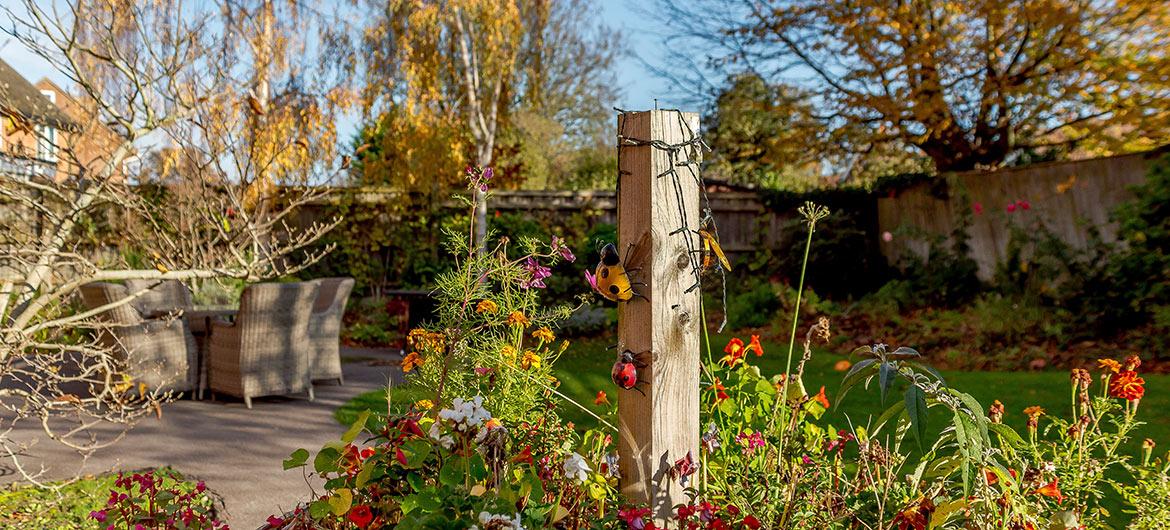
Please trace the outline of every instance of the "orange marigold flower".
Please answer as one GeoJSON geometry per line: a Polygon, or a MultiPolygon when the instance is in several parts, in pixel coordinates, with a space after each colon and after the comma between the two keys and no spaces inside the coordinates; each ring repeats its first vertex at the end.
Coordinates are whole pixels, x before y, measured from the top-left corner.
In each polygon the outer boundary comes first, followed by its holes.
{"type": "Polygon", "coordinates": [[[598,392],[594,401],[595,405],[609,405],[610,403],[605,392],[606,391],[598,391],[598,392]]]}
{"type": "Polygon", "coordinates": [[[1058,486],[1058,478],[1054,477],[1052,481],[1048,484],[1041,486],[1034,491],[1034,493],[1040,495],[1056,499],[1058,504],[1063,502],[1064,497],[1058,486]]]}
{"type": "Polygon", "coordinates": [[[1127,357],[1124,362],[1125,370],[1131,371],[1135,371],[1141,365],[1141,361],[1139,357],[1135,354],[1127,357]]]}
{"type": "Polygon", "coordinates": [[[1144,394],[1144,379],[1138,376],[1137,373],[1131,370],[1125,370],[1120,372],[1112,378],[1109,384],[1108,391],[1110,397],[1124,399],[1131,401],[1136,401],[1141,399],[1144,394]]]}
{"type": "Polygon", "coordinates": [[[551,329],[547,327],[541,327],[532,333],[533,337],[546,343],[554,342],[555,336],[551,329]]]}
{"type": "Polygon", "coordinates": [[[1001,422],[1006,409],[1000,400],[994,400],[993,404],[990,406],[988,414],[990,421],[997,424],[1001,422]]]}
{"type": "Polygon", "coordinates": [[[500,349],[501,356],[505,358],[506,360],[510,360],[516,357],[517,351],[515,347],[511,345],[505,345],[500,349]]]}
{"type": "Polygon", "coordinates": [[[409,352],[402,361],[402,368],[404,372],[410,372],[425,362],[425,358],[424,358],[416,352],[409,352]]]}
{"type": "Polygon", "coordinates": [[[818,394],[813,397],[813,400],[820,404],[827,409],[830,407],[830,403],[825,392],[825,386],[822,386],[819,391],[818,394]]]}
{"type": "Polygon", "coordinates": [[[1044,409],[1039,406],[1031,406],[1024,409],[1024,414],[1028,417],[1027,422],[1027,426],[1030,431],[1035,431],[1038,427],[1039,417],[1044,414],[1044,409]]]}
{"type": "Polygon", "coordinates": [[[747,347],[748,350],[754,351],[757,356],[762,356],[764,352],[761,344],[759,335],[752,335],[749,345],[747,347]]]}
{"type": "Polygon", "coordinates": [[[521,360],[521,367],[525,369],[536,368],[540,368],[541,366],[542,359],[539,354],[530,350],[525,351],[521,360]]]}
{"type": "Polygon", "coordinates": [[[506,320],[507,325],[520,327],[528,327],[530,324],[530,320],[521,312],[517,310],[510,313],[506,320]]]}
{"type": "Polygon", "coordinates": [[[497,312],[499,309],[498,305],[494,302],[488,299],[484,299],[479,302],[476,307],[476,312],[482,314],[487,313],[489,314],[497,312]]]}
{"type": "Polygon", "coordinates": [[[852,367],[852,363],[848,360],[843,359],[836,362],[833,367],[835,371],[843,372],[848,370],[852,367]]]}
{"type": "Polygon", "coordinates": [[[1117,361],[1113,359],[1098,359],[1097,363],[1099,367],[1108,371],[1115,374],[1121,370],[1121,364],[1117,361]]]}
{"type": "Polygon", "coordinates": [[[434,407],[434,403],[427,399],[422,399],[415,402],[414,406],[416,410],[429,410],[434,407]]]}
{"type": "Polygon", "coordinates": [[[1074,386],[1080,385],[1086,388],[1092,384],[1092,378],[1087,370],[1079,368],[1075,368],[1071,370],[1070,378],[1074,386]]]}

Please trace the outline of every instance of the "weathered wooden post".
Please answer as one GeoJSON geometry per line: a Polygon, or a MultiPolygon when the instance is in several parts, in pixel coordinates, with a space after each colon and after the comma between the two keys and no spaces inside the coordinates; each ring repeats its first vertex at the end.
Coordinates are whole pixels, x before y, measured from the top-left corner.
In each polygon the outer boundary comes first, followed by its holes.
{"type": "Polygon", "coordinates": [[[619,345],[635,354],[644,367],[639,369],[644,395],[636,391],[623,391],[619,404],[619,451],[622,491],[631,501],[648,503],[654,510],[656,519],[664,519],[674,505],[686,499],[683,488],[671,475],[672,466],[691,452],[697,462],[699,434],[700,290],[695,288],[698,240],[700,188],[697,168],[701,157],[699,141],[699,114],[672,110],[654,110],[641,112],[624,112],[618,115],[619,168],[618,205],[619,251],[632,257],[628,265],[632,279],[647,284],[634,288],[644,296],[619,305],[619,345]]]}

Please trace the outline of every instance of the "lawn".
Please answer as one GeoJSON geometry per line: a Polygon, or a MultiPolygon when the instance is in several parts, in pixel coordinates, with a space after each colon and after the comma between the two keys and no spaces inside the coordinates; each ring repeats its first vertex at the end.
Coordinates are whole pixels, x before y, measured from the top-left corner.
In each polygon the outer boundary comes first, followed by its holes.
{"type": "MultiPolygon", "coordinates": [[[[88,475],[71,482],[49,482],[50,488],[41,488],[30,485],[11,485],[0,487],[0,529],[45,529],[64,530],[97,528],[97,523],[89,517],[90,512],[105,507],[111,491],[115,489],[116,473],[95,476],[88,475]]],[[[162,468],[160,472],[175,472],[169,468],[162,468]]]]}
{"type": "MultiPolygon", "coordinates": [[[[1065,414],[1070,408],[1070,387],[1068,371],[1014,372],[968,372],[942,371],[948,385],[974,395],[985,407],[997,398],[1006,405],[1005,423],[1023,433],[1025,421],[1022,409],[1035,404],[1054,414],[1065,414]]],[[[610,381],[610,369],[615,359],[614,351],[606,349],[612,341],[593,339],[575,341],[556,364],[556,372],[561,381],[560,391],[598,413],[604,413],[604,407],[592,405],[598,390],[604,390],[613,403],[624,393],[610,381]]],[[[1162,448],[1170,443],[1170,419],[1160,412],[1170,407],[1170,376],[1146,374],[1147,391],[1138,416],[1146,422],[1129,442],[1129,450],[1136,455],[1142,438],[1153,438],[1162,448]]],[[[875,389],[859,388],[850,392],[838,408],[830,410],[824,420],[842,427],[849,422],[864,425],[870,415],[877,416],[883,409],[875,389]]],[[[841,353],[817,349],[806,367],[805,384],[811,393],[824,385],[831,401],[835,399],[843,373],[834,370],[834,364],[847,357],[841,353]]],[[[360,396],[337,410],[337,419],[343,423],[350,423],[362,409],[386,410],[385,392],[375,391],[360,396]]],[[[761,357],[749,356],[748,361],[758,366],[765,375],[783,372],[787,345],[764,341],[765,355],[761,357]]],[[[573,405],[567,404],[560,409],[561,415],[581,427],[596,425],[596,420],[573,405]]],[[[430,397],[428,392],[410,388],[395,388],[393,398],[395,403],[411,403],[423,397],[430,397]]],[[[731,335],[711,337],[712,346],[718,353],[731,335]]],[[[892,393],[890,399],[900,399],[900,394],[892,393]]],[[[930,352],[924,352],[928,363],[930,352]]]]}

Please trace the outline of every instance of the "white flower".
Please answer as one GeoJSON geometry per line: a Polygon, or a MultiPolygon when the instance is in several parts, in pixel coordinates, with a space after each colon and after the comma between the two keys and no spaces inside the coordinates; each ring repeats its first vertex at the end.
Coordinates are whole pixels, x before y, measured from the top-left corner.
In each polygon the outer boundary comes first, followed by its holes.
{"type": "Polygon", "coordinates": [[[481,425],[492,417],[490,413],[482,407],[483,396],[477,396],[470,401],[466,401],[461,398],[457,398],[453,401],[451,409],[442,409],[439,413],[439,418],[450,422],[457,431],[466,432],[481,425]]]}
{"type": "Polygon", "coordinates": [[[579,453],[573,452],[566,459],[563,466],[564,470],[566,476],[574,479],[581,483],[586,481],[591,470],[587,461],[579,453]]]}
{"type": "Polygon", "coordinates": [[[445,449],[449,450],[453,448],[455,444],[454,438],[450,435],[442,435],[440,431],[438,422],[434,422],[431,426],[428,432],[429,437],[441,445],[445,449]]]}
{"type": "MultiPolygon", "coordinates": [[[[516,530],[525,530],[521,522],[520,517],[517,513],[510,517],[502,514],[494,514],[484,511],[479,514],[479,522],[483,525],[485,530],[503,530],[507,529],[516,530]]],[[[473,525],[472,529],[478,530],[478,527],[473,525]]]]}

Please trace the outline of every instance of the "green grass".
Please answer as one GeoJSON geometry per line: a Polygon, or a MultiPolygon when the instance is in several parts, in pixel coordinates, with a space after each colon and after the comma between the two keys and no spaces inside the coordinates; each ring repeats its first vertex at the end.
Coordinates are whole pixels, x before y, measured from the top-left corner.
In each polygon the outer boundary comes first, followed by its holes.
{"type": "MultiPolygon", "coordinates": [[[[1020,372],[967,372],[943,371],[948,385],[974,395],[985,407],[998,398],[1008,409],[1004,422],[1023,433],[1025,427],[1024,408],[1036,404],[1053,414],[1067,414],[1070,409],[1070,387],[1068,371],[1020,372]]],[[[560,391],[599,414],[605,414],[605,408],[592,404],[598,390],[604,390],[614,404],[626,391],[618,389],[610,380],[610,370],[615,358],[614,351],[606,349],[610,341],[593,339],[574,342],[556,364],[555,371],[561,382],[560,391]]],[[[1126,445],[1130,454],[1137,455],[1142,438],[1153,438],[1162,448],[1170,443],[1170,418],[1160,413],[1170,407],[1170,375],[1145,374],[1147,393],[1141,404],[1138,418],[1146,422],[1126,445]]],[[[829,411],[821,421],[843,427],[851,421],[856,425],[864,425],[870,416],[876,417],[884,409],[875,389],[857,388],[852,390],[839,407],[829,411]]],[[[824,385],[831,401],[835,400],[843,373],[834,370],[832,366],[846,355],[817,349],[807,365],[804,380],[809,391],[814,392],[824,385]]],[[[355,398],[335,412],[340,423],[351,424],[359,412],[368,409],[383,412],[386,408],[385,391],[374,391],[355,398]]],[[[783,371],[787,345],[764,341],[766,355],[758,358],[750,354],[748,361],[759,367],[766,377],[783,371]]],[[[596,425],[596,420],[573,405],[567,404],[558,410],[562,417],[583,428],[596,425]]],[[[393,403],[406,404],[430,395],[426,392],[409,388],[396,388],[392,397],[393,403]]],[[[730,335],[711,337],[712,347],[719,356],[730,335]]],[[[887,400],[900,399],[900,394],[892,392],[887,400]]]]}
{"type": "Polygon", "coordinates": [[[86,476],[70,483],[58,482],[48,484],[58,489],[40,488],[29,485],[11,485],[0,488],[0,529],[50,529],[59,530],[88,529],[97,527],[96,523],[88,517],[91,511],[104,507],[117,477],[117,473],[95,476],[86,476]]]}

